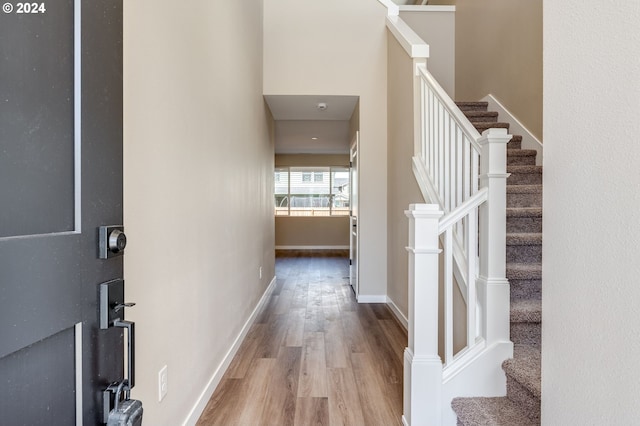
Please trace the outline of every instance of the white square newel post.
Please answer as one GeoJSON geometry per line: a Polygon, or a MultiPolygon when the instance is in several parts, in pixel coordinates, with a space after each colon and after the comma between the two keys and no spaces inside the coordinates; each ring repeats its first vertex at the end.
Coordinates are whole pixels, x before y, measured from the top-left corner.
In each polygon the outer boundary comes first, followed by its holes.
{"type": "Polygon", "coordinates": [[[480,206],[479,217],[479,259],[478,296],[482,311],[481,333],[488,345],[500,342],[506,342],[510,340],[509,329],[510,301],[509,284],[506,278],[506,180],[509,175],[506,171],[506,146],[511,138],[506,129],[493,128],[484,131],[478,142],[481,146],[480,187],[488,189],[488,200],[480,206]]]}
{"type": "Polygon", "coordinates": [[[408,345],[404,353],[404,383],[403,424],[408,425],[441,425],[442,401],[442,362],[438,354],[438,257],[440,252],[439,245],[439,220],[444,215],[437,204],[412,204],[405,213],[409,219],[409,244],[407,248],[409,255],[409,283],[408,300],[409,304],[408,345]]]}

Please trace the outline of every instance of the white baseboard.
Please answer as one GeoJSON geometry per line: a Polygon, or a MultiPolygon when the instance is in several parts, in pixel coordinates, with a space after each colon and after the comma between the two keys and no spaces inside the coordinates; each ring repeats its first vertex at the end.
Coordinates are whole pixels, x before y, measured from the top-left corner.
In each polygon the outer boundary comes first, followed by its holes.
{"type": "Polygon", "coordinates": [[[274,276],[257,305],[247,320],[233,344],[203,390],[193,408],[192,408],[182,426],[195,426],[198,420],[215,390],[229,366],[233,358],[237,352],[241,344],[255,320],[258,314],[267,301],[271,293],[275,287],[276,277],[274,276]]]}
{"type": "Polygon", "coordinates": [[[357,298],[358,303],[387,303],[387,296],[385,295],[358,295],[357,298]]]}
{"type": "Polygon", "coordinates": [[[404,328],[407,332],[408,330],[408,319],[401,311],[397,306],[394,301],[387,296],[387,302],[386,302],[389,307],[394,315],[404,328]]]}
{"type": "Polygon", "coordinates": [[[275,250],[337,250],[348,249],[351,247],[348,245],[291,245],[283,245],[279,246],[275,246],[275,250]]]}
{"type": "Polygon", "coordinates": [[[509,133],[522,136],[522,149],[532,149],[537,151],[536,165],[542,165],[543,157],[543,144],[514,116],[496,99],[493,95],[489,94],[480,101],[488,102],[489,106],[488,107],[489,111],[497,111],[499,114],[499,121],[509,123],[510,126],[509,133]]]}

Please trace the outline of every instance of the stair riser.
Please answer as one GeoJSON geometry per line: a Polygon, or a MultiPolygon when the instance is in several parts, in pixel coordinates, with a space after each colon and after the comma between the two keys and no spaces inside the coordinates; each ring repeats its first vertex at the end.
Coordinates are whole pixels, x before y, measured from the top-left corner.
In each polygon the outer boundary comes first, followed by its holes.
{"type": "Polygon", "coordinates": [[[514,137],[507,143],[507,149],[521,149],[521,139],[519,136],[518,138],[514,137]]]}
{"type": "Polygon", "coordinates": [[[511,339],[514,344],[524,344],[539,347],[541,346],[541,323],[512,323],[510,325],[510,335],[511,339]]]}
{"type": "Polygon", "coordinates": [[[513,193],[507,194],[507,207],[542,207],[542,192],[538,193],[513,193]]]}
{"type": "Polygon", "coordinates": [[[497,116],[493,115],[485,115],[467,114],[465,113],[470,122],[481,122],[494,123],[498,120],[497,116]]]}
{"type": "Polygon", "coordinates": [[[527,299],[541,300],[542,287],[540,279],[519,279],[517,280],[509,279],[511,301],[527,299]]]}
{"type": "Polygon", "coordinates": [[[510,172],[511,174],[507,179],[507,185],[538,185],[542,184],[542,173],[538,172],[532,173],[514,172],[510,172]]]}
{"type": "Polygon", "coordinates": [[[540,399],[536,397],[529,391],[509,376],[507,376],[507,397],[520,406],[522,410],[527,416],[533,420],[539,421],[540,417],[540,399]]]}
{"type": "Polygon", "coordinates": [[[507,217],[507,233],[542,233],[542,217],[507,217]]]}
{"type": "Polygon", "coordinates": [[[536,157],[534,156],[507,156],[507,165],[510,166],[531,165],[535,165],[536,161],[536,157]]]}

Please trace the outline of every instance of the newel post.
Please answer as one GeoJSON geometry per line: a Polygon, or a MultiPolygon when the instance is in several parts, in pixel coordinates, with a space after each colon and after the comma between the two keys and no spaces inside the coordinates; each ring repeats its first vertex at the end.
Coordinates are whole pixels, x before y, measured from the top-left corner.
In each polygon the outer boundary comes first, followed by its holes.
{"type": "Polygon", "coordinates": [[[408,298],[409,306],[408,345],[404,353],[404,403],[403,424],[408,425],[441,425],[442,362],[438,354],[438,276],[439,239],[438,226],[443,213],[437,204],[412,204],[405,213],[409,219],[409,246],[407,247],[409,260],[409,285],[408,298]]]}
{"type": "Polygon", "coordinates": [[[488,188],[488,201],[481,205],[479,213],[479,260],[478,297],[484,314],[482,320],[482,333],[488,344],[509,341],[510,296],[509,289],[509,284],[506,278],[506,182],[508,175],[506,171],[506,145],[511,138],[506,129],[500,129],[493,128],[484,131],[479,141],[481,147],[480,186],[488,188]]]}

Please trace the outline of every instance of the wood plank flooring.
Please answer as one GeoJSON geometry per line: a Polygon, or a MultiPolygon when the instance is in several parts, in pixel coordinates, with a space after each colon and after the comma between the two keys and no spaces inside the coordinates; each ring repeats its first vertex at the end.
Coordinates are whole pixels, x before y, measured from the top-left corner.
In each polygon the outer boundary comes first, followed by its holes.
{"type": "Polygon", "coordinates": [[[272,426],[301,425],[388,426],[401,425],[402,405],[403,352],[407,342],[407,335],[384,304],[358,304],[348,283],[348,259],[341,257],[277,257],[276,262],[277,284],[270,298],[250,330],[198,422],[199,426],[272,426]]]}

